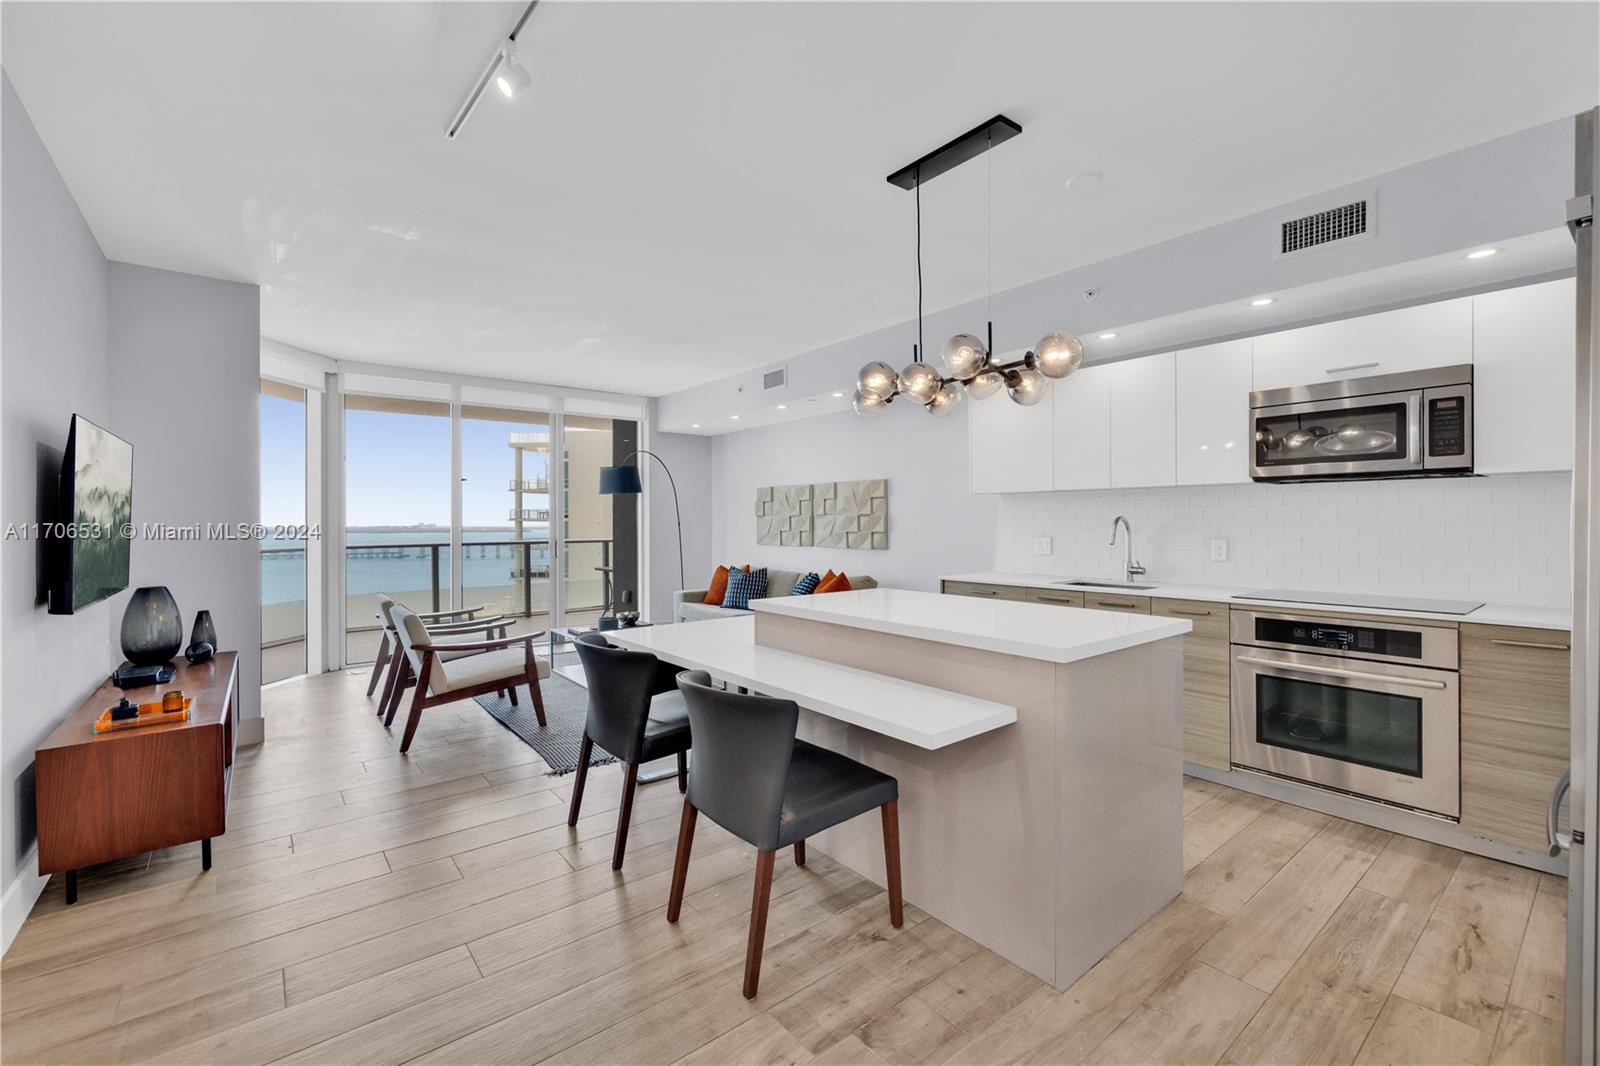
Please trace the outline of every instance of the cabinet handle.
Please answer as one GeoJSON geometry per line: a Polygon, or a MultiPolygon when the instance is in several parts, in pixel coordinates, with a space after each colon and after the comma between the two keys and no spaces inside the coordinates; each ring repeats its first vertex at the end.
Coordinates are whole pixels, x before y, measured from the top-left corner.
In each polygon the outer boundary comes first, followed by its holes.
{"type": "Polygon", "coordinates": [[[1534,649],[1564,651],[1569,651],[1571,647],[1567,644],[1528,641],[1500,638],[1491,638],[1490,643],[1503,646],[1534,649]]]}
{"type": "Polygon", "coordinates": [[[1326,368],[1324,373],[1332,374],[1357,370],[1368,369],[1377,367],[1381,364],[1376,361],[1326,368]]]}
{"type": "Polygon", "coordinates": [[[1131,601],[1114,601],[1096,600],[1096,606],[1106,607],[1129,608],[1137,607],[1135,603],[1131,601]]]}
{"type": "Polygon", "coordinates": [[[1551,795],[1547,809],[1547,828],[1548,854],[1552,857],[1558,857],[1562,851],[1569,850],[1573,841],[1571,837],[1559,833],[1558,828],[1560,805],[1570,788],[1570,771],[1563,774],[1551,795]]]}
{"type": "Polygon", "coordinates": [[[998,594],[995,590],[987,589],[971,589],[973,590],[968,590],[969,594],[983,596],[994,596],[998,594]]]}
{"type": "Polygon", "coordinates": [[[1210,616],[1213,612],[1208,609],[1190,609],[1175,607],[1168,607],[1167,612],[1171,614],[1198,616],[1210,616]]]}

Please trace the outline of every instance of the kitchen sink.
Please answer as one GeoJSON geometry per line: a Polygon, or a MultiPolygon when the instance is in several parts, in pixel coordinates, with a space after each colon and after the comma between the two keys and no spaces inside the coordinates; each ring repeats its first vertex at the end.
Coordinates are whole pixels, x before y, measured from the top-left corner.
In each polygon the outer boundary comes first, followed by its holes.
{"type": "Polygon", "coordinates": [[[1158,585],[1108,581],[1094,581],[1074,580],[1070,581],[1056,582],[1058,584],[1070,587],[1083,588],[1092,588],[1115,589],[1127,591],[1146,591],[1161,587],[1158,585]]]}

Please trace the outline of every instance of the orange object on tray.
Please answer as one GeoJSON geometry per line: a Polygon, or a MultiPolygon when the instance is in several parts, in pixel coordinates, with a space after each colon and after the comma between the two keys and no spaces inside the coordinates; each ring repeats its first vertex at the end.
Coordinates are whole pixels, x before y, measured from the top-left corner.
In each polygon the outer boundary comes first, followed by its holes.
{"type": "Polygon", "coordinates": [[[189,719],[190,709],[193,701],[191,697],[185,697],[181,711],[164,711],[160,701],[139,704],[137,717],[118,721],[112,720],[112,709],[108,708],[104,710],[94,724],[93,729],[96,734],[161,724],[183,721],[189,719]]]}

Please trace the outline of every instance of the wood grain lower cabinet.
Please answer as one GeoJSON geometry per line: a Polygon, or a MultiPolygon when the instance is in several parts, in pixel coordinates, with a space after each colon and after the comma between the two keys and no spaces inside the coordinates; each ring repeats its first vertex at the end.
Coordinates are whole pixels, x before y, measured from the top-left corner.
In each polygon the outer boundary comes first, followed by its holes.
{"type": "Polygon", "coordinates": [[[1570,763],[1570,636],[1564,631],[1464,624],[1460,627],[1461,723],[1461,827],[1478,835],[1540,851],[1546,848],[1546,816],[1550,794],[1570,763]]]}
{"type": "Polygon", "coordinates": [[[1085,600],[1084,593],[1078,591],[1060,590],[1050,590],[1030,588],[1026,590],[1027,602],[1069,607],[1082,608],[1085,600]]]}
{"type": "Polygon", "coordinates": [[[945,580],[941,584],[941,591],[945,594],[1023,602],[1026,598],[1026,590],[1020,587],[945,580]]]}
{"type": "Polygon", "coordinates": [[[1147,597],[1098,592],[1085,590],[1083,607],[1088,609],[1143,614],[1151,614],[1151,599],[1147,597]]]}
{"type": "Polygon", "coordinates": [[[1184,761],[1222,770],[1230,769],[1230,737],[1229,606],[1223,603],[1156,599],[1150,602],[1151,615],[1187,619],[1194,625],[1192,631],[1184,637],[1183,700],[1184,761]]]}

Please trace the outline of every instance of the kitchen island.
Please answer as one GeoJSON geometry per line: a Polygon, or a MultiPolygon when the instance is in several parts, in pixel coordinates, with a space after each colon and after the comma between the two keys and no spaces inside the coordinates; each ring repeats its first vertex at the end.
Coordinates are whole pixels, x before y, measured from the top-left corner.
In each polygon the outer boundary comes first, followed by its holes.
{"type": "MultiPolygon", "coordinates": [[[[1058,988],[1065,988],[1181,890],[1182,637],[1191,627],[1186,620],[983,601],[889,588],[755,601],[754,616],[611,632],[609,639],[744,688],[792,699],[802,707],[799,736],[873,766],[899,779],[903,881],[906,900],[1058,988]]],[[[814,837],[808,844],[877,883],[884,884],[883,846],[875,820],[858,818],[814,837]]]]}

